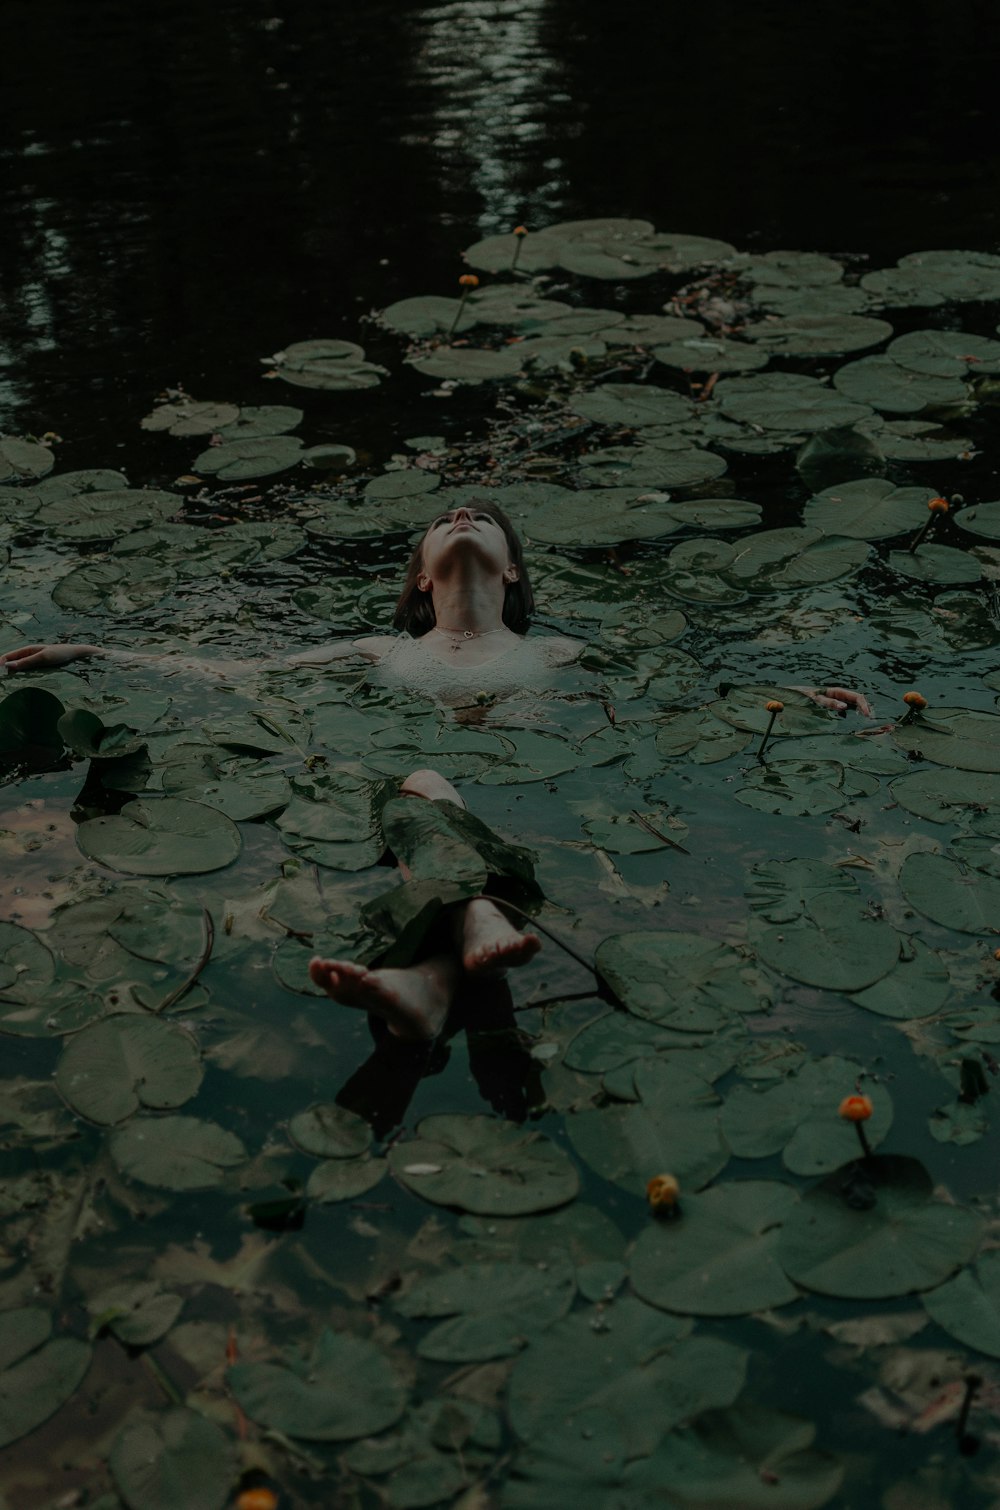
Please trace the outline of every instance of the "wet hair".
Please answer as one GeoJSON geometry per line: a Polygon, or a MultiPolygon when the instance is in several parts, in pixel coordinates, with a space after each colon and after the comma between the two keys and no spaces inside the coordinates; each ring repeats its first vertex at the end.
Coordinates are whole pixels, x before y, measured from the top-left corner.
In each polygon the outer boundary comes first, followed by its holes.
{"type": "MultiPolygon", "coordinates": [[[[523,558],[523,548],[510,520],[500,508],[485,498],[470,498],[463,506],[487,514],[499,524],[506,538],[511,564],[518,568],[518,580],[506,584],[502,616],[505,625],[519,635],[527,632],[535,606],[533,594],[523,558]]],[[[407,631],[412,637],[420,637],[435,627],[436,622],[432,594],[418,587],[418,579],[424,568],[422,550],[424,536],[416,547],[408,565],[404,582],[393,616],[393,628],[407,631]]]]}

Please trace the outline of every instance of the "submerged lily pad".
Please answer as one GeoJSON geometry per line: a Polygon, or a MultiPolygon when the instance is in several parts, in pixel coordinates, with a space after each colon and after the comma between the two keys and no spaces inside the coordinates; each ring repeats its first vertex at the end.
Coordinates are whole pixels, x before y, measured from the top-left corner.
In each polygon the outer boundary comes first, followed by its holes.
{"type": "Polygon", "coordinates": [[[494,1121],[484,1116],[435,1115],[422,1119],[416,1137],[394,1144],[388,1153],[391,1172],[410,1190],[433,1203],[485,1215],[512,1216],[551,1209],[573,1199],[579,1188],[578,1173],[566,1155],[540,1133],[523,1131],[511,1123],[494,1121]]]}
{"type": "Polygon", "coordinates": [[[371,1128],[363,1118],[333,1103],[322,1103],[294,1116],[289,1123],[289,1133],[294,1143],[305,1152],[321,1158],[353,1158],[368,1151],[372,1140],[371,1128]]]}
{"type": "Polygon", "coordinates": [[[805,1195],[785,1223],[778,1250],[779,1259],[791,1279],[811,1291],[855,1299],[882,1299],[934,1288],[966,1263],[976,1250],[982,1231],[982,1219],[966,1208],[935,1198],[931,1177],[917,1160],[900,1156],[877,1156],[843,1167],[805,1195]]]}
{"type": "Polygon", "coordinates": [[[288,1365],[265,1363],[238,1363],[228,1370],[227,1380],[238,1402],[250,1418],[271,1429],[298,1438],[313,1441],[345,1441],[379,1432],[398,1420],[406,1407],[407,1389],[381,1350],[369,1341],[326,1329],[322,1332],[309,1359],[294,1360],[288,1365]]]}
{"type": "Polygon", "coordinates": [[[0,1447],[4,1447],[33,1431],[57,1411],[75,1392],[89,1368],[92,1352],[90,1345],[72,1338],[48,1340],[51,1327],[49,1314],[32,1306],[6,1313],[4,1317],[4,1339],[0,1346],[0,1447]]]}
{"type": "Polygon", "coordinates": [[[223,1510],[238,1468],[235,1447],[215,1423],[196,1410],[180,1407],[129,1421],[115,1441],[108,1460],[115,1484],[129,1510],[223,1510]]]}
{"type": "Polygon", "coordinates": [[[246,1150],[237,1136],[213,1123],[182,1115],[157,1118],[141,1118],[112,1133],[108,1145],[112,1158],[122,1173],[145,1184],[178,1191],[208,1189],[223,1183],[227,1171],[246,1160],[246,1150]]]}
{"type": "Polygon", "coordinates": [[[564,1265],[539,1267],[520,1262],[469,1263],[422,1281],[396,1302],[396,1309],[408,1317],[449,1318],[420,1340],[417,1350],[420,1356],[440,1361],[461,1363],[513,1356],[568,1311],[577,1290],[572,1269],[564,1265]]]}
{"type": "Polygon", "coordinates": [[[629,1261],[630,1280],[639,1297],[665,1310],[698,1315],[721,1316],[741,1315],[790,1303],[799,1293],[778,1262],[775,1253],[784,1220],[799,1199],[793,1187],[776,1182],[745,1181],[724,1183],[683,1198],[681,1219],[654,1223],[641,1234],[629,1261]]]}
{"type": "Polygon", "coordinates": [[[933,1320],[963,1345],[994,1358],[1000,1358],[1000,1252],[988,1250],[980,1254],[975,1264],[923,1296],[923,1305],[933,1320]]]}
{"type": "Polygon", "coordinates": [[[154,560],[137,556],[120,559],[96,560],[74,570],[60,580],[52,590],[52,600],[60,607],[70,612],[117,615],[136,613],[153,605],[172,590],[178,580],[173,569],[154,560]]]}

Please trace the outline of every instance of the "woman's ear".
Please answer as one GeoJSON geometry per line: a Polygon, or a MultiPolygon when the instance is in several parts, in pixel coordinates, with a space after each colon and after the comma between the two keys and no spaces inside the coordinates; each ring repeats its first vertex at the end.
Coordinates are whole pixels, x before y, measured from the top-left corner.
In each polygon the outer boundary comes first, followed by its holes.
{"type": "Polygon", "coordinates": [[[422,572],[417,575],[416,585],[420,591],[425,592],[429,591],[431,586],[431,579],[426,573],[422,572]]]}
{"type": "Polygon", "coordinates": [[[514,565],[510,565],[503,573],[503,582],[507,585],[511,585],[519,580],[520,573],[518,567],[514,565]]]}

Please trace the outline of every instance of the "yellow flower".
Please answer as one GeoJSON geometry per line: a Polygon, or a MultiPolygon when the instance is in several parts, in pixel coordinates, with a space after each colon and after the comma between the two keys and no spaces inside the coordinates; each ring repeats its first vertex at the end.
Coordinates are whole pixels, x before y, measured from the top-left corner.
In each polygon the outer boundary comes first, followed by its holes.
{"type": "Polygon", "coordinates": [[[948,512],[950,508],[950,504],[945,498],[938,496],[929,500],[927,506],[931,512],[948,512]]]}
{"type": "Polygon", "coordinates": [[[653,1212],[675,1209],[679,1201],[680,1187],[676,1178],[669,1174],[662,1174],[649,1179],[646,1188],[647,1199],[653,1212]]]}
{"type": "Polygon", "coordinates": [[[473,274],[464,274],[459,277],[459,284],[464,288],[475,288],[479,286],[479,280],[477,276],[473,274]]]}
{"type": "Polygon", "coordinates": [[[873,1103],[867,1095],[854,1094],[843,1099],[839,1107],[839,1115],[842,1119],[856,1123],[868,1120],[873,1115],[873,1103]]]}
{"type": "Polygon", "coordinates": [[[528,231],[526,227],[521,224],[514,228],[513,234],[516,236],[521,237],[528,235],[528,231]]]}
{"type": "Polygon", "coordinates": [[[918,691],[910,691],[903,695],[903,701],[910,708],[915,711],[921,711],[927,707],[927,701],[918,691]]]}
{"type": "Polygon", "coordinates": [[[782,712],[784,708],[784,704],[780,701],[776,700],[771,700],[766,703],[765,707],[767,712],[774,714],[782,712]]]}

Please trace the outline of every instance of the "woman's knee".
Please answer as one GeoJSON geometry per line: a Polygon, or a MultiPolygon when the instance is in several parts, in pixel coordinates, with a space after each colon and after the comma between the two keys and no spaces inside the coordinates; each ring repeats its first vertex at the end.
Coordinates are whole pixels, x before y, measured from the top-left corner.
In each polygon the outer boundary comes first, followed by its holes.
{"type": "Polygon", "coordinates": [[[417,796],[433,801],[450,801],[465,809],[466,804],[454,786],[436,771],[426,768],[411,772],[400,785],[400,794],[417,796]]]}

